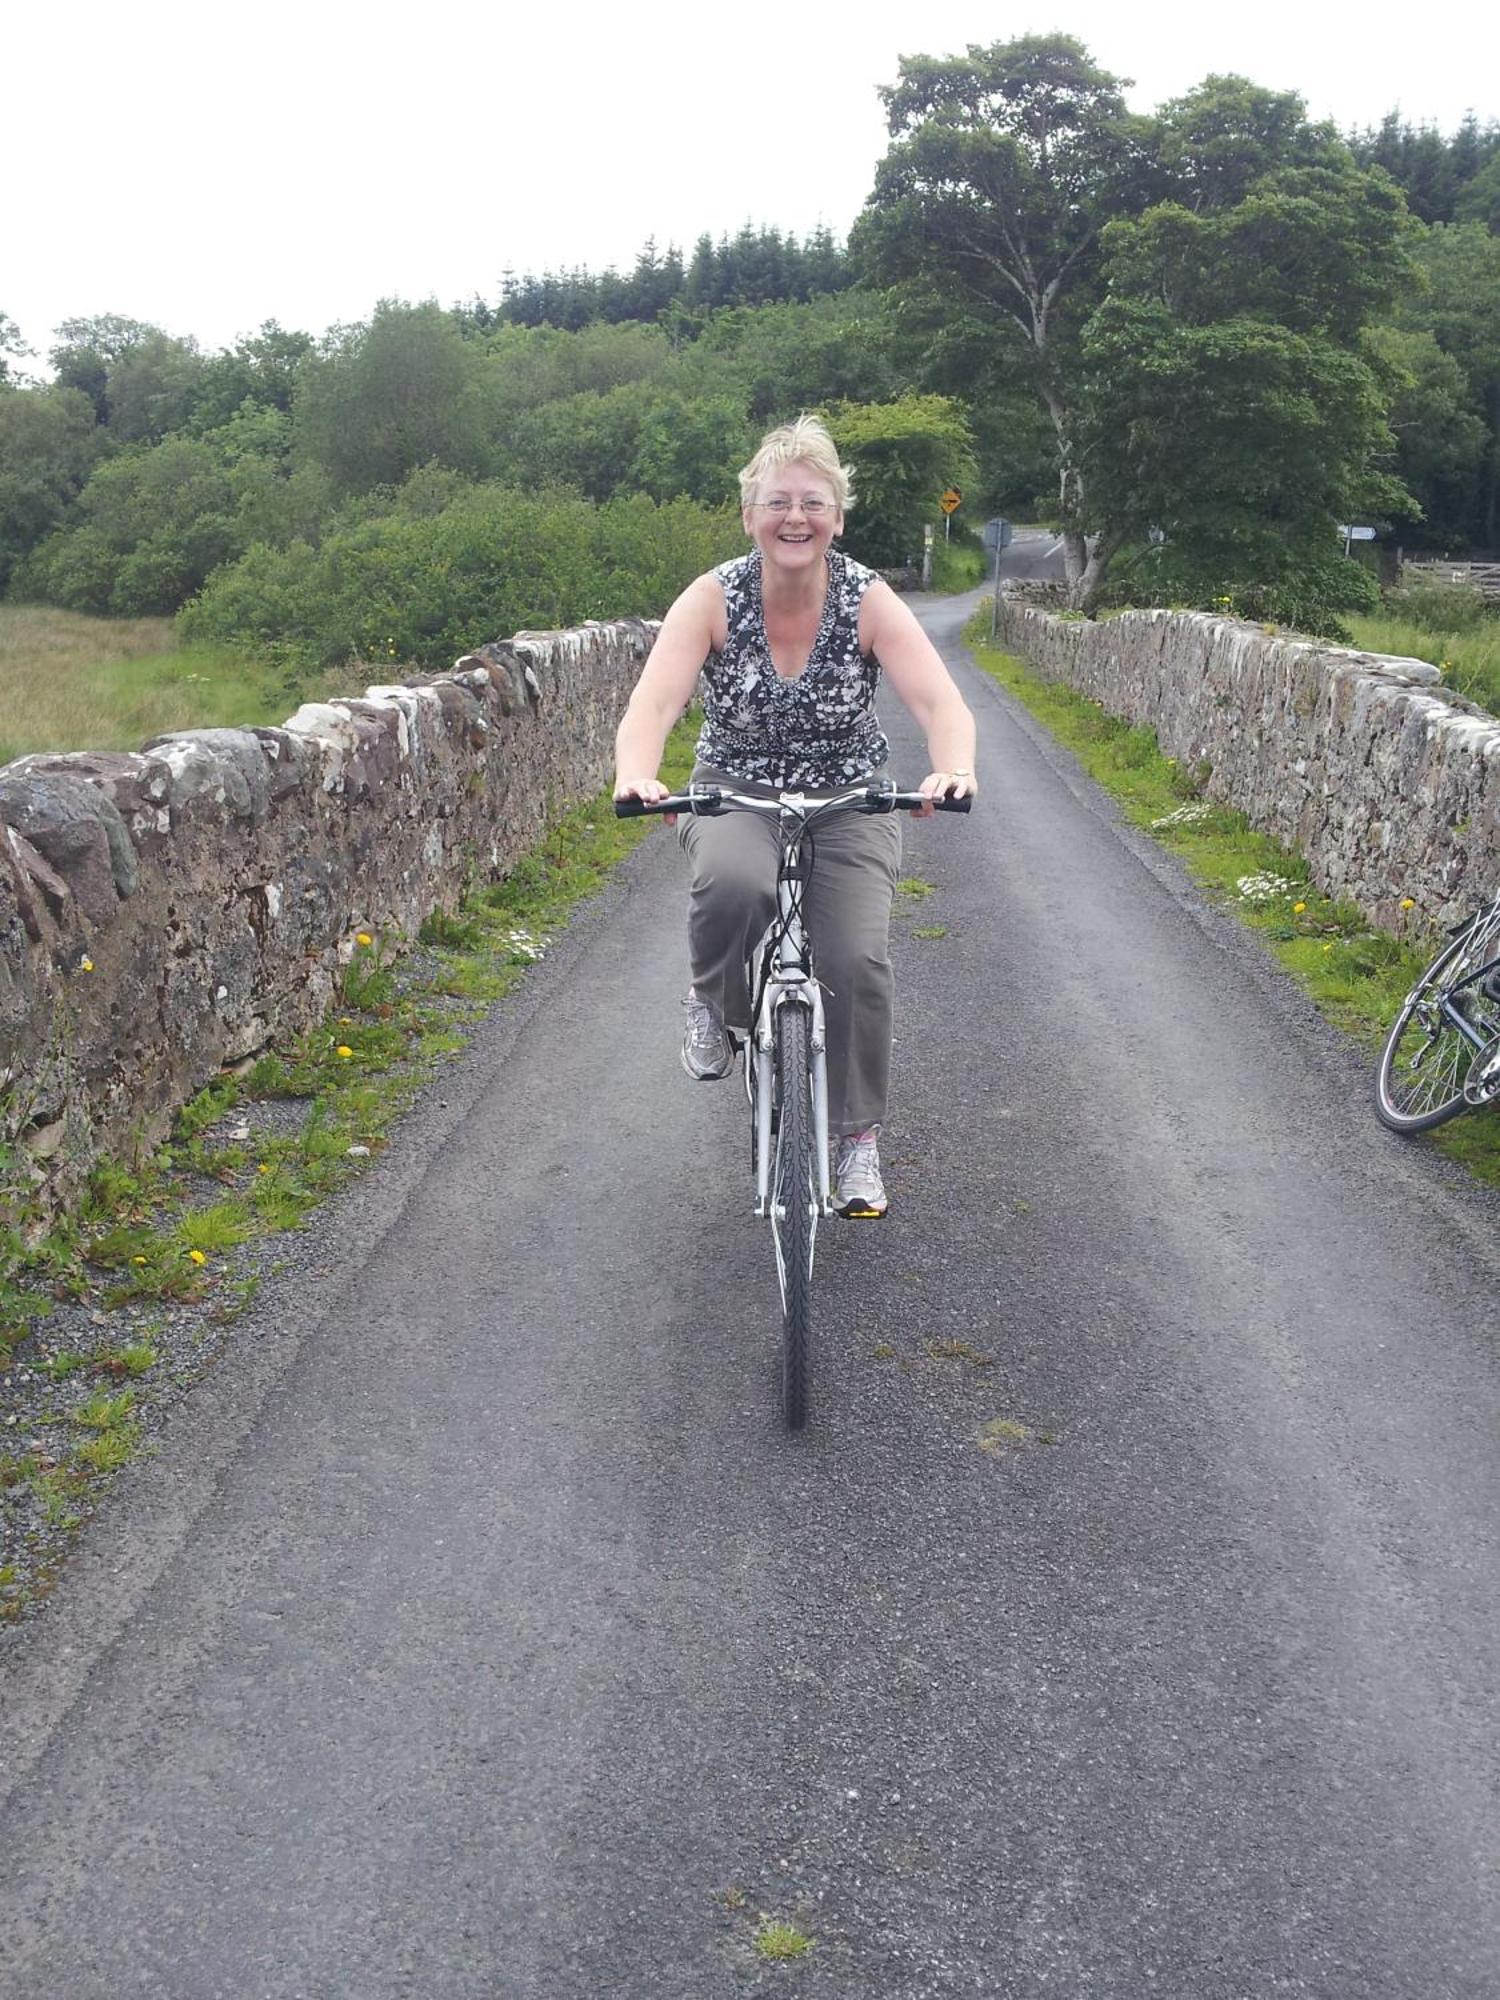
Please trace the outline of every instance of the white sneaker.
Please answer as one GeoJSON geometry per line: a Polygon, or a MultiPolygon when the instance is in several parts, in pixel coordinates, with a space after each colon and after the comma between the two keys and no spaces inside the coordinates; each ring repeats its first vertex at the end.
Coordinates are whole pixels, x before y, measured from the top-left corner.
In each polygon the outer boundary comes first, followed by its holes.
{"type": "Polygon", "coordinates": [[[727,1076],[734,1066],[735,1047],[716,1010],[707,1002],[698,998],[691,989],[683,1004],[686,1017],[681,1056],[683,1067],[693,1080],[719,1080],[727,1076]]]}
{"type": "Polygon", "coordinates": [[[837,1141],[834,1165],[834,1205],[837,1213],[847,1219],[878,1219],[886,1213],[888,1203],[881,1176],[878,1152],[878,1126],[837,1141]]]}

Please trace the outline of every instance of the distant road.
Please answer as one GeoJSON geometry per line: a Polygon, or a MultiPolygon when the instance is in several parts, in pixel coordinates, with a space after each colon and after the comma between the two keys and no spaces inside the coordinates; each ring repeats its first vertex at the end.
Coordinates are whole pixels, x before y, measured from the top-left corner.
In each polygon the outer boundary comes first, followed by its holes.
{"type": "Polygon", "coordinates": [[[1002,578],[1037,580],[1050,579],[1062,580],[1065,574],[1062,539],[1052,530],[1022,527],[1016,529],[1011,543],[1003,553],[1001,571],[1002,578]]]}
{"type": "MultiPolygon", "coordinates": [[[[899,997],[888,1220],[820,1234],[814,1419],[796,1440],[775,1419],[776,1291],[768,1239],[749,1214],[742,1090],[689,1085],[678,1067],[684,883],[675,841],[655,832],[425,1098],[350,1197],[315,1223],[296,1283],[271,1281],[151,1459],[133,1466],[39,1620],[0,1638],[0,1996],[13,2000],[1479,2000],[1500,1990],[1500,1200],[1375,1124],[1366,1064],[963,654],[969,596],[915,603],[977,710],[982,794],[972,817],[909,826],[896,945],[899,997]],[[815,1943],[798,1966],[764,1964],[753,1948],[758,1912],[796,1923],[815,1943]]],[[[887,703],[901,779],[925,769],[913,731],[887,703]]],[[[1012,560],[1054,561],[1041,535],[1019,537],[1012,560]]]]}

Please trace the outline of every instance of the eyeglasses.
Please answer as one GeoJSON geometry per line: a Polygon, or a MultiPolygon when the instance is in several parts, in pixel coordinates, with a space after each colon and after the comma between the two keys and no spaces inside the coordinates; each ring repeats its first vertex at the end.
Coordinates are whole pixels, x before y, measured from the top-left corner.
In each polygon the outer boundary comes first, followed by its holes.
{"type": "Polygon", "coordinates": [[[778,517],[784,516],[798,507],[807,518],[816,520],[837,510],[834,501],[811,494],[798,502],[781,495],[763,502],[751,503],[778,517]]]}

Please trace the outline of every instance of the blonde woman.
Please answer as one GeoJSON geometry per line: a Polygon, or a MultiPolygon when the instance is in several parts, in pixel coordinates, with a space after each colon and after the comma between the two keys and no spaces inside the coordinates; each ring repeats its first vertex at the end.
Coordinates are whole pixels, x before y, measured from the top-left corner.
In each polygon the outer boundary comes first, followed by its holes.
{"type": "MultiPolygon", "coordinates": [[[[806,415],[769,433],[739,476],[748,553],[700,577],[671,605],[617,734],[615,796],[654,801],[669,795],[657,775],[667,736],[702,680],[703,720],[692,778],[774,797],[784,790],[826,795],[881,772],[889,752],[873,703],[882,671],[925,734],[932,767],[919,788],[930,797],[976,792],[974,720],[941,659],[906,605],[883,580],[833,547],[853,498],[849,472],[821,421],[806,415]]],[[[836,1139],[835,1206],[846,1217],[877,1217],[887,1210],[877,1142],[886,1114],[892,1033],[892,981],[888,943],[892,895],[900,873],[901,831],[896,818],[849,815],[820,828],[807,905],[828,1026],[829,1129],[836,1139]]],[[[706,1082],[728,1076],[750,1020],[743,965],[775,909],[776,831],[757,814],[682,819],[678,833],[690,866],[688,938],[692,975],[681,1061],[690,1076],[706,1082]]]]}

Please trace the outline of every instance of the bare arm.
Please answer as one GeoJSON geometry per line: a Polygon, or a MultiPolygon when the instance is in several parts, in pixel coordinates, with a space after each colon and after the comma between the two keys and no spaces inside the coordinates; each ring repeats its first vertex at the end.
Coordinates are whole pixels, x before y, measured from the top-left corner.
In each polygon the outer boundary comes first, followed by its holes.
{"type": "Polygon", "coordinates": [[[925,734],[932,768],[919,788],[930,797],[945,795],[962,796],[977,793],[975,720],[944,663],[909,608],[883,579],[870,585],[861,604],[860,641],[863,650],[874,653],[894,689],[925,734]]]}
{"type": "Polygon", "coordinates": [[[666,615],[656,641],[634,689],[617,732],[614,795],[653,801],[668,795],[657,775],[667,736],[691,700],[700,669],[715,643],[725,644],[723,592],[716,578],[710,574],[701,576],[678,597],[666,615]]]}

